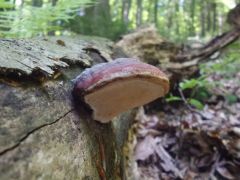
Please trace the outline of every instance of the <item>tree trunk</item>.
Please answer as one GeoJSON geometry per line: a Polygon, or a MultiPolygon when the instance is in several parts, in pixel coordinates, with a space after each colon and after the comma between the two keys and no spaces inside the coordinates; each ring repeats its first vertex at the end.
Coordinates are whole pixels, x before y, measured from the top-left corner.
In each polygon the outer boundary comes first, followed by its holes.
{"type": "Polygon", "coordinates": [[[32,0],[32,6],[39,7],[41,7],[43,4],[43,0],[32,0]]]}
{"type": "Polygon", "coordinates": [[[213,3],[213,15],[212,19],[213,17],[212,23],[213,21],[213,28],[212,26],[213,32],[214,33],[215,33],[217,29],[217,21],[218,23],[217,18],[217,3],[213,3]]]}
{"type": "Polygon", "coordinates": [[[71,94],[73,85],[71,81],[87,67],[100,62],[112,61],[112,56],[123,56],[123,54],[113,54],[113,43],[105,39],[99,38],[81,36],[72,38],[68,37],[56,37],[26,40],[17,40],[1,39],[0,42],[0,105],[1,123],[0,132],[0,179],[18,179],[22,180],[33,179],[124,179],[124,173],[122,159],[123,156],[122,149],[129,125],[134,114],[133,112],[127,112],[123,114],[111,123],[105,124],[101,124],[93,120],[89,114],[80,106],[75,104],[71,94]]]}
{"type": "Polygon", "coordinates": [[[172,1],[173,0],[169,0],[167,6],[165,7],[169,9],[169,11],[167,13],[167,23],[168,33],[172,31],[171,30],[173,23],[173,14],[171,5],[172,1]]]}
{"type": "Polygon", "coordinates": [[[201,6],[201,36],[204,37],[206,33],[206,29],[205,24],[206,22],[205,21],[206,15],[205,10],[206,12],[205,8],[206,8],[205,4],[205,0],[203,0],[201,6]]]}
{"type": "Polygon", "coordinates": [[[175,3],[175,11],[176,15],[175,18],[176,16],[175,21],[175,25],[176,23],[175,27],[175,31],[176,35],[179,35],[180,34],[179,29],[179,22],[178,18],[179,14],[179,0],[176,0],[175,3]]]}
{"type": "MultiPolygon", "coordinates": [[[[52,6],[56,6],[58,0],[51,0],[51,2],[52,6]]],[[[48,34],[50,36],[54,36],[55,34],[55,30],[51,30],[53,31],[49,31],[48,34]]],[[[51,26],[58,25],[56,24],[60,22],[55,21],[53,22],[50,22],[50,23],[51,26]]]]}
{"type": "Polygon", "coordinates": [[[212,3],[208,2],[206,2],[206,9],[208,13],[206,13],[207,17],[207,27],[206,28],[209,33],[212,29],[211,26],[212,28],[212,3]]]}
{"type": "Polygon", "coordinates": [[[131,2],[132,4],[131,0],[123,0],[122,3],[122,20],[124,25],[125,23],[126,28],[128,26],[129,20],[129,14],[131,7],[131,2]]]}
{"type": "Polygon", "coordinates": [[[191,19],[190,30],[190,34],[191,36],[195,36],[195,25],[194,27],[195,21],[195,5],[196,1],[194,0],[192,0],[191,3],[190,7],[191,11],[191,19]]]}
{"type": "Polygon", "coordinates": [[[70,28],[70,30],[79,34],[91,35],[109,37],[109,38],[113,38],[112,25],[109,2],[109,0],[99,0],[95,5],[87,7],[83,9],[79,9],[80,16],[77,16],[73,19],[68,21],[70,22],[66,24],[65,25],[66,28],[70,28]]]}
{"type": "Polygon", "coordinates": [[[58,0],[51,0],[52,4],[52,6],[55,6],[56,5],[58,0]]]}
{"type": "Polygon", "coordinates": [[[136,20],[136,26],[139,27],[142,23],[142,0],[137,0],[137,5],[136,20]]]}
{"type": "Polygon", "coordinates": [[[155,0],[154,3],[154,22],[157,28],[158,26],[158,0],[155,0]]]}

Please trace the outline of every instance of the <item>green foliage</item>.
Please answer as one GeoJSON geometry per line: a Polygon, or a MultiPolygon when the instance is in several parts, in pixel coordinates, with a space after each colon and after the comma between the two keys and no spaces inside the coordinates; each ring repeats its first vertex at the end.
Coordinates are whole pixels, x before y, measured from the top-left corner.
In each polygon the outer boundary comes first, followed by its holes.
{"type": "Polygon", "coordinates": [[[233,75],[240,71],[240,63],[239,54],[240,44],[238,41],[230,46],[229,47],[227,52],[219,59],[216,62],[204,64],[201,66],[201,70],[202,74],[207,74],[205,75],[216,73],[224,75],[224,79],[225,77],[227,79],[232,78],[233,75]]]}
{"type": "Polygon", "coordinates": [[[121,35],[133,30],[140,26],[148,24],[155,24],[160,34],[168,39],[183,43],[189,36],[196,37],[209,37],[218,34],[220,29],[224,29],[225,23],[219,23],[225,20],[224,16],[230,8],[227,3],[219,0],[214,0],[210,1],[206,0],[200,1],[196,1],[192,4],[193,1],[163,0],[153,1],[141,1],[141,10],[138,9],[138,1],[136,0],[127,1],[107,0],[97,0],[99,1],[94,8],[86,9],[84,14],[73,19],[68,25],[73,32],[91,35],[96,35],[110,38],[115,40],[119,38],[121,35]],[[141,24],[137,23],[138,12],[141,16],[141,24]],[[206,8],[211,8],[207,13],[206,8]],[[221,11],[221,17],[217,16],[221,11]],[[206,18],[202,19],[203,14],[206,18]],[[203,30],[206,33],[201,34],[203,30]]]}
{"type": "MultiPolygon", "coordinates": [[[[42,7],[34,7],[29,5],[25,5],[14,10],[9,10],[0,12],[0,26],[1,30],[0,32],[0,36],[9,37],[30,37],[38,35],[45,35],[51,31],[62,30],[62,25],[75,17],[76,13],[79,9],[79,7],[83,7],[91,3],[91,0],[83,0],[79,1],[71,0],[59,0],[55,6],[50,3],[44,3],[42,7]]],[[[1,5],[0,8],[4,8],[1,5]]],[[[14,5],[12,4],[11,8],[14,5]]]]}
{"type": "MultiPolygon", "coordinates": [[[[221,75],[221,78],[227,80],[231,79],[236,73],[240,72],[240,60],[239,55],[240,43],[238,42],[233,44],[232,44],[224,54],[222,57],[215,61],[211,62],[201,65],[200,69],[201,71],[202,76],[196,79],[195,78],[187,80],[185,80],[179,84],[179,86],[180,90],[186,92],[186,91],[191,93],[190,94],[186,99],[187,102],[192,105],[199,109],[202,109],[204,105],[203,104],[205,100],[209,98],[210,94],[209,95],[208,89],[214,86],[216,87],[220,86],[221,88],[222,84],[218,82],[211,82],[211,85],[206,78],[206,77],[210,75],[215,74],[221,75]]],[[[224,96],[227,102],[230,104],[236,103],[238,101],[238,97],[236,95],[232,94],[227,94],[227,92],[224,96]]],[[[167,98],[167,102],[178,101],[182,100],[179,96],[175,96],[171,95],[167,98]]],[[[240,86],[240,81],[237,82],[240,86]]]]}
{"type": "MultiPolygon", "coordinates": [[[[215,62],[211,62],[206,64],[203,64],[201,67],[201,73],[207,75],[216,74],[220,76],[222,80],[228,81],[229,80],[233,78],[234,78],[235,75],[240,72],[240,59],[239,55],[240,43],[238,42],[236,42],[228,47],[227,51],[224,54],[224,55],[215,62]]],[[[238,98],[236,95],[226,93],[224,96],[226,100],[229,104],[233,104],[233,103],[237,102],[238,98]]],[[[224,85],[222,84],[217,82],[213,82],[213,85],[216,87],[220,87],[224,85]]],[[[236,81],[235,83],[239,86],[240,86],[240,81],[236,81]]]]}
{"type": "Polygon", "coordinates": [[[194,77],[193,79],[185,80],[179,84],[180,87],[182,91],[186,90],[190,90],[191,92],[190,98],[191,97],[192,99],[192,97],[196,98],[200,100],[203,100],[207,98],[208,96],[207,88],[211,87],[210,86],[209,82],[206,80],[204,76],[202,76],[196,79],[194,77]]]}
{"type": "Polygon", "coordinates": [[[171,94],[170,93],[169,97],[166,98],[166,101],[169,102],[182,101],[182,100],[179,96],[175,96],[171,94]]]}
{"type": "Polygon", "coordinates": [[[189,36],[194,37],[208,37],[220,33],[219,29],[225,29],[224,17],[228,10],[234,6],[235,1],[213,0],[212,1],[206,0],[198,1],[194,0],[184,1],[175,0],[141,1],[133,0],[129,1],[109,0],[57,0],[56,5],[52,5],[52,1],[48,0],[39,1],[41,7],[32,7],[34,0],[25,0],[22,5],[16,5],[17,1],[0,0],[0,36],[5,37],[30,37],[38,35],[45,35],[55,31],[70,30],[77,33],[107,37],[116,40],[124,34],[140,26],[154,23],[160,33],[168,39],[183,43],[189,36]],[[94,8],[84,8],[90,3],[95,4],[94,8]]]}
{"type": "MultiPolygon", "coordinates": [[[[194,78],[187,80],[185,80],[179,84],[180,91],[182,92],[189,91],[190,93],[191,94],[187,97],[184,97],[186,102],[184,103],[187,103],[201,110],[204,106],[203,103],[209,96],[209,94],[207,88],[211,86],[210,85],[203,75],[202,77],[196,79],[194,78]]],[[[183,101],[184,100],[183,97],[170,95],[167,99],[167,102],[179,101],[183,101]]]]}
{"type": "Polygon", "coordinates": [[[8,2],[7,2],[4,0],[0,0],[0,8],[5,9],[13,8],[14,6],[12,3],[8,2]]]}
{"type": "Polygon", "coordinates": [[[238,101],[238,97],[235,95],[231,94],[227,94],[226,96],[225,94],[225,99],[227,100],[228,104],[233,104],[237,102],[238,101]]]}
{"type": "Polygon", "coordinates": [[[197,88],[204,87],[209,83],[203,78],[205,77],[201,77],[197,79],[193,79],[195,78],[189,80],[185,80],[179,84],[180,88],[183,90],[197,88]]]}
{"type": "Polygon", "coordinates": [[[195,106],[197,109],[202,110],[204,107],[203,103],[197,100],[198,99],[189,98],[188,101],[191,105],[195,106]]]}

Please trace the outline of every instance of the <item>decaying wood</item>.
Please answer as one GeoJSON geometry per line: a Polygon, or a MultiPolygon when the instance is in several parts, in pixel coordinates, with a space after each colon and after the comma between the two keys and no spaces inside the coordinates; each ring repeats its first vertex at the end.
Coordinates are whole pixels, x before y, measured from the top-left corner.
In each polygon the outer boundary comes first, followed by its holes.
{"type": "Polygon", "coordinates": [[[228,23],[233,25],[232,29],[214,38],[205,45],[201,47],[193,49],[189,49],[184,51],[179,47],[159,36],[155,27],[151,26],[137,30],[137,31],[130,34],[124,36],[116,45],[122,48],[129,56],[138,58],[143,61],[158,66],[162,69],[167,73],[168,73],[174,85],[174,81],[180,81],[184,78],[188,78],[195,74],[199,70],[198,67],[199,64],[206,61],[212,60],[211,56],[215,53],[223,49],[238,39],[240,35],[240,30],[239,21],[240,17],[239,10],[240,4],[233,9],[229,12],[228,17],[228,23]]]}
{"type": "Polygon", "coordinates": [[[24,40],[0,40],[0,83],[0,128],[0,179],[85,179],[119,179],[124,177],[122,162],[122,148],[130,122],[134,113],[130,112],[125,113],[120,117],[116,118],[114,122],[110,124],[101,124],[94,121],[81,105],[74,103],[71,93],[73,85],[71,81],[85,68],[99,62],[110,61],[113,54],[112,47],[112,43],[106,39],[80,36],[72,38],[68,37],[24,40]]]}
{"type": "Polygon", "coordinates": [[[182,80],[182,78],[189,78],[198,71],[198,65],[202,62],[209,60],[213,60],[209,57],[226,47],[238,39],[240,35],[240,28],[235,28],[219,36],[218,36],[202,47],[197,49],[193,49],[186,51],[182,52],[179,47],[176,46],[166,40],[162,38],[157,34],[157,30],[153,27],[147,27],[149,28],[142,29],[132,34],[126,35],[122,40],[117,43],[117,46],[123,48],[125,52],[129,55],[137,58],[148,63],[158,66],[168,74],[174,82],[182,80]]]}
{"type": "Polygon", "coordinates": [[[234,28],[234,29],[219,36],[218,36],[212,40],[203,47],[199,49],[193,50],[190,52],[186,52],[177,54],[174,58],[174,61],[179,62],[181,63],[174,63],[170,65],[169,66],[169,67],[179,69],[183,68],[187,68],[198,64],[200,61],[205,59],[209,57],[215,53],[216,52],[221,50],[238,39],[240,35],[240,29],[238,28],[234,28]]]}
{"type": "Polygon", "coordinates": [[[71,65],[80,65],[84,67],[89,67],[93,62],[88,52],[91,51],[96,51],[101,56],[103,60],[107,61],[111,61],[111,48],[112,42],[106,40],[102,38],[95,38],[95,41],[87,37],[82,36],[73,38],[65,37],[38,38],[25,40],[0,39],[1,46],[0,51],[1,56],[0,57],[0,71],[1,75],[13,72],[19,76],[24,75],[30,75],[36,72],[47,77],[51,77],[58,72],[60,68],[65,68],[71,65]]]}

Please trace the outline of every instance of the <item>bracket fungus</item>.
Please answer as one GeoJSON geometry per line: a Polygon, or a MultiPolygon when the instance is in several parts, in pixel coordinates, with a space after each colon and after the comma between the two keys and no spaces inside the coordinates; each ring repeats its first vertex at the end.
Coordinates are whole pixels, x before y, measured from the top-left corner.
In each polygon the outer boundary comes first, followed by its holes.
{"type": "Polygon", "coordinates": [[[73,92],[74,97],[88,105],[93,112],[93,116],[94,120],[100,121],[102,123],[106,123],[112,120],[116,116],[125,111],[129,109],[143,105],[148,103],[156,99],[165,95],[169,90],[169,81],[166,75],[158,69],[158,68],[131,58],[122,58],[114,60],[108,63],[104,63],[96,65],[86,70],[79,75],[75,80],[73,92]]]}

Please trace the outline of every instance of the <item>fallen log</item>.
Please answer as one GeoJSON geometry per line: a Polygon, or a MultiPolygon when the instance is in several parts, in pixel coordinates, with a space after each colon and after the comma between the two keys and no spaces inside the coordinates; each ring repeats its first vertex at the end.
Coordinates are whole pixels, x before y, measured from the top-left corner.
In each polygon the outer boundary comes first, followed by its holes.
{"type": "Polygon", "coordinates": [[[111,123],[103,124],[93,120],[88,114],[83,112],[81,106],[76,107],[72,99],[72,93],[73,85],[72,80],[86,68],[101,62],[111,61],[113,56],[124,56],[118,52],[114,54],[113,49],[112,42],[105,39],[81,36],[76,37],[52,37],[23,40],[1,39],[0,44],[0,112],[1,116],[0,121],[0,179],[35,179],[39,178],[46,179],[120,179],[124,178],[124,172],[122,160],[123,155],[122,149],[134,111],[130,111],[122,114],[111,123]]]}

